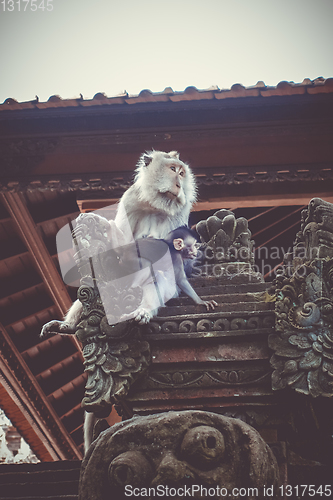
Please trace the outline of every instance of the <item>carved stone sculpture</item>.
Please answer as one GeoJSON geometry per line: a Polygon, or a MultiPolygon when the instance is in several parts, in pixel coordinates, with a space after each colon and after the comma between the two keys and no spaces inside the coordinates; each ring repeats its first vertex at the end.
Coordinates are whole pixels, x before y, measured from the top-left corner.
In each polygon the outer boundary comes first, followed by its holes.
{"type": "Polygon", "coordinates": [[[129,314],[140,306],[143,290],[139,287],[129,288],[126,281],[119,279],[117,261],[117,256],[111,247],[107,232],[110,228],[109,223],[101,217],[91,214],[81,214],[76,221],[76,226],[73,232],[76,253],[74,257],[81,275],[81,285],[78,291],[78,299],[82,305],[81,317],[75,333],[78,339],[82,343],[85,369],[88,375],[82,406],[89,412],[93,412],[101,416],[109,414],[112,404],[117,402],[125,396],[133,382],[142,374],[149,364],[150,360],[150,348],[148,342],[142,340],[140,329],[134,321],[120,321],[122,314],[129,314]]]}
{"type": "Polygon", "coordinates": [[[156,498],[158,493],[169,491],[173,498],[182,498],[186,487],[188,497],[191,492],[191,498],[239,498],[239,491],[242,487],[242,498],[253,499],[266,499],[265,487],[270,486],[274,494],[271,498],[278,498],[279,472],[275,457],[268,446],[254,429],[240,420],[202,411],[183,411],[158,414],[144,417],[138,416],[113,426],[102,433],[92,444],[82,463],[79,491],[79,500],[104,500],[108,498],[125,499],[132,495],[141,498],[156,498]]]}
{"type": "Polygon", "coordinates": [[[201,249],[203,255],[201,260],[202,270],[207,276],[213,276],[231,280],[237,276],[242,276],[244,281],[249,281],[258,282],[263,281],[262,275],[254,271],[254,243],[251,239],[251,232],[248,227],[248,221],[243,217],[236,219],[234,213],[228,210],[222,209],[206,220],[202,220],[196,225],[196,229],[200,236],[203,245],[201,249]]]}
{"type": "Polygon", "coordinates": [[[333,205],[315,197],[303,212],[301,230],[298,234],[292,255],[287,255],[285,264],[276,280],[276,333],[269,336],[269,345],[274,352],[270,363],[274,369],[272,380],[273,389],[282,389],[289,386],[301,393],[328,397],[333,396],[333,205]]]}

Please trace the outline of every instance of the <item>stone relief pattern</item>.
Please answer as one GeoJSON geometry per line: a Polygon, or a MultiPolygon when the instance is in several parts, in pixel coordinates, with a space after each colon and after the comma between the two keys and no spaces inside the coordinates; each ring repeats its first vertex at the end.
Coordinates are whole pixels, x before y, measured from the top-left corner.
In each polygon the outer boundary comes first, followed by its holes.
{"type": "Polygon", "coordinates": [[[219,386],[228,387],[237,387],[254,384],[262,381],[271,376],[271,370],[255,368],[253,369],[242,369],[189,371],[163,372],[153,372],[148,376],[148,380],[140,387],[146,389],[157,388],[161,386],[173,388],[182,388],[194,386],[207,387],[219,386]]]}
{"type": "Polygon", "coordinates": [[[229,314],[227,317],[221,317],[221,314],[227,315],[227,313],[210,313],[208,318],[203,314],[190,315],[191,317],[196,316],[197,318],[190,320],[179,319],[162,321],[162,317],[152,321],[147,325],[145,325],[144,330],[146,334],[190,333],[199,332],[215,332],[245,330],[255,330],[261,328],[271,328],[274,324],[274,317],[271,312],[253,315],[250,313],[245,313],[242,317],[239,312],[229,314]]]}
{"type": "Polygon", "coordinates": [[[83,347],[84,364],[88,377],[82,404],[86,411],[95,412],[101,416],[110,414],[110,406],[126,396],[132,383],[145,371],[150,361],[150,348],[148,342],[144,341],[139,328],[134,321],[118,322],[120,314],[133,312],[140,304],[142,297],[142,291],[138,286],[134,289],[122,289],[112,285],[113,254],[110,252],[106,230],[108,224],[106,220],[94,214],[81,214],[77,219],[77,224],[73,232],[76,250],[75,259],[82,277],[81,286],[78,291],[78,298],[82,304],[81,320],[77,327],[76,335],[83,347]],[[105,291],[110,299],[107,318],[100,295],[99,290],[105,291]],[[90,267],[93,263],[93,273],[90,267]]]}
{"type": "Polygon", "coordinates": [[[320,396],[333,397],[333,205],[320,199],[313,199],[302,215],[301,231],[297,235],[293,253],[285,257],[285,264],[276,280],[276,334],[269,335],[269,345],[274,352],[270,362],[273,368],[272,381],[273,389],[282,389],[289,386],[301,393],[308,394],[314,397],[320,396]]]}

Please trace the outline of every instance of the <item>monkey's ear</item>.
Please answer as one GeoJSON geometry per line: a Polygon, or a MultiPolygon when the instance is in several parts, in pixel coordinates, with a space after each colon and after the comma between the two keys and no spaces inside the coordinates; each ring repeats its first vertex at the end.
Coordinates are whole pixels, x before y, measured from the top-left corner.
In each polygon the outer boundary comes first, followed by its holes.
{"type": "Polygon", "coordinates": [[[174,248],[178,251],[182,250],[184,247],[184,240],[180,238],[173,240],[173,244],[174,248]]]}
{"type": "Polygon", "coordinates": [[[146,167],[147,166],[151,163],[151,162],[153,158],[148,154],[146,153],[142,155],[142,159],[146,167]]]}
{"type": "Polygon", "coordinates": [[[173,158],[179,159],[179,155],[180,156],[178,152],[176,151],[172,151],[168,153],[169,156],[173,158]]]}

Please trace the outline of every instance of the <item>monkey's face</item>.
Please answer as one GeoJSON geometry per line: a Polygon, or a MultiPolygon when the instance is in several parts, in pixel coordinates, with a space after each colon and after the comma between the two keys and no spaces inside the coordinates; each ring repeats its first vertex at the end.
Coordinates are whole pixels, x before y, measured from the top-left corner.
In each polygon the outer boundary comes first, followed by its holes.
{"type": "Polygon", "coordinates": [[[156,187],[160,196],[165,197],[172,202],[178,203],[182,205],[185,203],[185,195],[183,185],[186,178],[186,165],[175,158],[163,158],[159,164],[155,165],[153,160],[151,167],[152,169],[156,169],[157,178],[156,187]]]}
{"type": "MultiPolygon", "coordinates": [[[[182,240],[181,249],[179,245],[179,247],[182,257],[183,260],[192,259],[192,260],[196,259],[198,252],[198,247],[199,245],[195,238],[191,236],[187,236],[184,240],[182,240]]],[[[173,246],[177,249],[178,249],[175,244],[175,242],[173,246]]],[[[174,240],[174,242],[177,241],[178,240],[174,240]]]]}
{"type": "Polygon", "coordinates": [[[164,165],[164,178],[159,189],[160,193],[164,193],[169,199],[173,200],[177,198],[181,201],[184,196],[183,187],[182,185],[186,175],[186,171],[183,164],[179,162],[173,160],[170,162],[166,161],[164,165]]]}
{"type": "Polygon", "coordinates": [[[154,151],[142,157],[138,165],[137,171],[136,184],[140,190],[140,200],[147,202],[156,209],[164,211],[169,215],[173,216],[180,212],[186,204],[192,204],[196,197],[195,180],[188,166],[178,158],[178,153],[174,152],[167,153],[154,151]]]}

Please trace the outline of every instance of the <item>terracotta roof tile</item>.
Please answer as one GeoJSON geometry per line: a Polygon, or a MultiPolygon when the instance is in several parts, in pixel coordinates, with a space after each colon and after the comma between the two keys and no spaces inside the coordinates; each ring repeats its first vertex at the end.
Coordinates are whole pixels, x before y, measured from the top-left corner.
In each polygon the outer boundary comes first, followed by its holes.
{"type": "Polygon", "coordinates": [[[327,79],[319,82],[314,87],[310,87],[306,90],[309,94],[320,93],[329,93],[333,92],[333,78],[329,78],[327,79]]]}
{"type": "Polygon", "coordinates": [[[18,102],[12,98],[7,98],[0,106],[0,111],[56,108],[67,107],[81,107],[123,105],[133,105],[142,103],[175,102],[219,99],[257,97],[285,96],[310,94],[333,93],[333,78],[327,78],[320,77],[314,80],[305,79],[300,83],[281,81],[275,86],[266,86],[263,81],[258,81],[256,85],[247,87],[240,84],[235,84],[229,89],[219,89],[216,85],[206,89],[200,90],[193,86],[187,87],[184,91],[176,92],[170,87],[165,88],[162,92],[152,92],[147,89],[142,90],[138,95],[130,95],[126,92],[117,96],[109,97],[105,94],[100,92],[96,94],[92,99],[85,100],[81,94],[80,98],[68,99],[62,99],[59,95],[54,95],[49,98],[47,102],[39,102],[37,95],[35,100],[24,102],[18,102]]]}
{"type": "Polygon", "coordinates": [[[208,99],[213,99],[217,90],[199,90],[195,87],[194,86],[190,86],[186,88],[184,92],[177,92],[172,95],[170,95],[170,100],[174,102],[185,101],[190,101],[208,99]]]}
{"type": "Polygon", "coordinates": [[[248,97],[259,96],[259,90],[258,88],[250,87],[252,88],[247,88],[240,84],[233,84],[230,90],[223,90],[219,92],[221,93],[216,93],[215,96],[218,99],[233,98],[244,97],[248,97]]]}
{"type": "Polygon", "coordinates": [[[277,96],[291,95],[304,94],[306,93],[306,85],[296,85],[292,82],[281,81],[276,87],[267,87],[263,90],[260,91],[260,95],[264,97],[277,96]]]}
{"type": "MultiPolygon", "coordinates": [[[[128,104],[133,104],[149,102],[165,102],[169,101],[169,99],[168,94],[163,92],[159,93],[154,93],[147,89],[145,89],[140,92],[138,96],[130,96],[124,101],[128,104]]],[[[171,91],[173,93],[172,88],[171,91]]]]}

